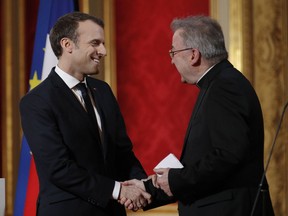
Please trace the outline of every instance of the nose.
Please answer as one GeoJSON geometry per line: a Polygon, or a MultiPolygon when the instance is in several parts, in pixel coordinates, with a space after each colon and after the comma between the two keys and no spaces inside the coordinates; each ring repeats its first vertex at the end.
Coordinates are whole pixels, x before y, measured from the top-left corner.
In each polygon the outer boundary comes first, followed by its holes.
{"type": "Polygon", "coordinates": [[[99,56],[104,57],[107,55],[107,52],[104,44],[103,43],[97,48],[97,52],[99,56]]]}

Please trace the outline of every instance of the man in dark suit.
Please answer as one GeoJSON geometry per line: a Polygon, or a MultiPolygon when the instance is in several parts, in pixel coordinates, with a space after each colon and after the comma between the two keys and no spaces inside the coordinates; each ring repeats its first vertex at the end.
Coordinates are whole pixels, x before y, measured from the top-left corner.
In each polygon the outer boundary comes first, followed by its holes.
{"type": "Polygon", "coordinates": [[[55,24],[50,33],[50,40],[52,48],[59,61],[56,67],[52,69],[50,75],[39,85],[22,98],[20,105],[21,118],[23,130],[35,160],[40,185],[40,189],[37,204],[37,216],[61,216],[66,215],[73,216],[88,215],[107,216],[117,216],[126,215],[125,208],[119,204],[118,199],[125,198],[133,200],[135,206],[145,206],[149,201],[150,195],[135,186],[129,186],[121,185],[121,181],[132,178],[141,179],[148,177],[132,150],[132,144],[126,132],[125,125],[116,100],[110,88],[105,82],[88,77],[97,72],[100,61],[106,54],[104,43],[104,25],[102,20],[84,13],[74,12],[61,17],[55,24]]]}
{"type": "MultiPolygon", "coordinates": [[[[203,16],[193,16],[182,19],[175,19],[171,25],[173,31],[172,48],[169,52],[171,57],[171,61],[176,67],[181,77],[182,82],[198,86],[200,90],[187,130],[180,161],[184,166],[183,170],[170,168],[154,170],[158,174],[156,186],[161,189],[156,190],[151,181],[145,182],[146,189],[152,196],[154,200],[148,209],[165,203],[167,196],[178,201],[179,216],[249,216],[251,212],[263,172],[263,154],[264,134],[262,113],[259,101],[253,88],[247,79],[227,60],[228,54],[225,47],[223,34],[220,25],[213,19],[203,16]]],[[[260,196],[253,216],[268,215],[274,215],[269,194],[266,178],[262,190],[266,192],[264,197],[260,196]]],[[[140,182],[133,182],[144,189],[140,182]]],[[[125,205],[132,208],[128,200],[125,205]]]]}

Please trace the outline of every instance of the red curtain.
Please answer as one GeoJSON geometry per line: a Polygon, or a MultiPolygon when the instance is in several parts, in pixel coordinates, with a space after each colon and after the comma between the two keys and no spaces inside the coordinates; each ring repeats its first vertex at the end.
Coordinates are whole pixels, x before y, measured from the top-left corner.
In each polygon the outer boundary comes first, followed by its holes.
{"type": "Polygon", "coordinates": [[[175,1],[159,0],[150,1],[138,0],[115,0],[116,21],[117,67],[117,88],[118,100],[126,123],[127,129],[134,146],[134,152],[141,162],[148,174],[152,174],[152,170],[155,165],[170,152],[175,154],[179,159],[186,130],[193,107],[199,90],[194,86],[181,83],[180,76],[175,67],[171,62],[168,51],[171,47],[172,33],[170,29],[170,24],[173,18],[199,14],[209,15],[209,0],[179,0],[175,1]]]}

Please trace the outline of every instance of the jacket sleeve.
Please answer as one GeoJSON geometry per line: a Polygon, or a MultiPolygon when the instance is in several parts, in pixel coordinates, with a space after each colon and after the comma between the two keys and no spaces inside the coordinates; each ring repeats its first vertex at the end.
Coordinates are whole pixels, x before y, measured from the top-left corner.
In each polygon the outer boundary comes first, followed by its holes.
{"type": "Polygon", "coordinates": [[[153,186],[152,180],[150,179],[151,180],[144,181],[144,185],[146,190],[150,195],[151,193],[152,198],[152,202],[147,206],[143,209],[144,211],[152,209],[158,207],[175,202],[177,201],[173,198],[175,197],[170,197],[167,195],[166,195],[164,191],[153,186]]]}

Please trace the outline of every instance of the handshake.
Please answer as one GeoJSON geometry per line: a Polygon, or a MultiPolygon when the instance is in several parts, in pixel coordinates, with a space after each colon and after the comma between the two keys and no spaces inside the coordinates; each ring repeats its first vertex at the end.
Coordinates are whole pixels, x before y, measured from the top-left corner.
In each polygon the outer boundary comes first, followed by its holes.
{"type": "Polygon", "coordinates": [[[172,197],[173,195],[170,190],[170,188],[168,182],[168,176],[169,168],[164,168],[162,169],[157,169],[153,170],[157,173],[150,176],[146,179],[140,180],[134,179],[126,181],[121,183],[121,187],[120,194],[118,200],[118,202],[125,206],[126,208],[130,210],[137,211],[140,209],[144,208],[146,206],[151,203],[152,199],[151,194],[147,193],[143,182],[151,179],[154,186],[154,187],[162,189],[168,196],[172,197]]]}

